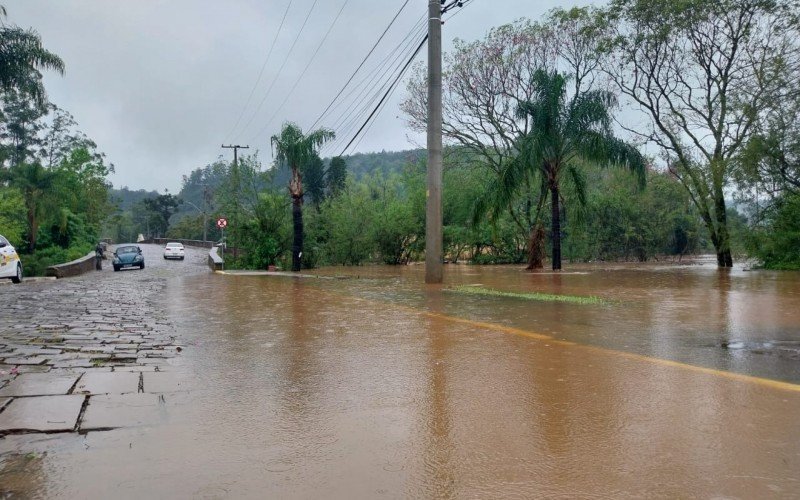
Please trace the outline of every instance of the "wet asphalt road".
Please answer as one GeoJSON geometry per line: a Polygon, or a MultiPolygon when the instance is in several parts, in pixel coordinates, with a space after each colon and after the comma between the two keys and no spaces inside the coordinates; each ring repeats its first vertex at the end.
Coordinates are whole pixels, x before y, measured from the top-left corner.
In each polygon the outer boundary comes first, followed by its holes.
{"type": "MultiPolygon", "coordinates": [[[[507,268],[449,268],[447,282],[498,288],[592,295],[605,293],[615,305],[599,307],[464,297],[442,288],[421,286],[419,268],[321,269],[322,279],[210,274],[202,251],[194,252],[186,262],[162,262],[158,248],[146,248],[147,269],[17,287],[11,300],[21,311],[14,320],[2,317],[3,335],[28,346],[56,331],[68,346],[68,334],[51,327],[88,329],[136,344],[136,360],[90,359],[95,367],[51,367],[47,373],[82,374],[64,397],[88,398],[73,430],[48,433],[9,433],[0,440],[0,493],[61,498],[227,498],[415,498],[668,497],[790,498],[800,496],[800,386],[791,383],[791,356],[749,354],[740,365],[726,352],[694,358],[697,347],[723,335],[796,340],[795,320],[798,283],[782,276],[737,274],[721,278],[702,269],[588,270],[583,274],[529,276],[507,268]],[[113,375],[141,369],[137,389],[117,390],[132,378],[103,379],[110,369],[113,375]],[[768,377],[765,366],[778,360],[780,377],[768,377]],[[61,311],[38,305],[44,297],[61,311]],[[86,375],[101,375],[81,387],[86,375]]],[[[27,396],[14,397],[1,416],[27,396]]]]}

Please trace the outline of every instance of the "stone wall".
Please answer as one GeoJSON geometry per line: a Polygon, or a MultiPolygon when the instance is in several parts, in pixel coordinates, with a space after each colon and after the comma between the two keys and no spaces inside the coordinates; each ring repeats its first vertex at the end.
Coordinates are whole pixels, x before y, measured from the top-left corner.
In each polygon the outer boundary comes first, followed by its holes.
{"type": "Polygon", "coordinates": [[[171,242],[177,242],[182,244],[186,247],[203,248],[211,248],[214,246],[214,242],[210,241],[194,240],[175,239],[159,238],[150,238],[138,243],[144,244],[148,244],[165,245],[171,242]]]}
{"type": "Polygon", "coordinates": [[[67,263],[51,266],[46,269],[45,274],[47,276],[61,278],[76,276],[95,270],[95,252],[93,251],[83,257],[67,263]]]}

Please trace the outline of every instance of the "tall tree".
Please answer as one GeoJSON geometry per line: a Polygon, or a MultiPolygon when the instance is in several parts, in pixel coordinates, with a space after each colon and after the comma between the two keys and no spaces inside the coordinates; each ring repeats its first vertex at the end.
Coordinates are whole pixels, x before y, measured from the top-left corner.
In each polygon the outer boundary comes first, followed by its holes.
{"type": "Polygon", "coordinates": [[[598,90],[583,91],[567,99],[567,88],[569,79],[556,72],[538,70],[532,75],[533,92],[531,101],[520,103],[517,111],[519,118],[530,122],[530,131],[517,140],[518,154],[501,172],[496,187],[498,200],[506,200],[531,184],[540,186],[549,195],[551,207],[552,270],[561,270],[561,185],[567,177],[575,187],[578,199],[585,200],[585,184],[580,169],[582,163],[589,162],[605,166],[623,166],[637,174],[643,184],[645,177],[645,160],[637,149],[614,136],[610,111],[616,101],[611,93],[598,90]],[[541,181],[533,184],[530,179],[538,177],[541,181]]]}
{"type": "Polygon", "coordinates": [[[302,170],[302,174],[305,178],[306,192],[310,197],[313,205],[318,209],[325,197],[325,170],[323,161],[317,154],[313,154],[305,164],[302,170]]]}
{"type": "Polygon", "coordinates": [[[697,207],[716,250],[718,266],[732,267],[732,258],[725,197],[735,161],[753,135],[761,113],[773,103],[780,101],[784,92],[797,87],[797,81],[788,86],[782,75],[787,71],[796,71],[799,60],[794,2],[790,0],[698,0],[659,2],[644,0],[613,0],[607,9],[602,24],[607,24],[613,31],[608,39],[610,59],[603,67],[621,93],[644,113],[648,123],[630,127],[630,131],[659,148],[665,165],[681,182],[697,207]]]}
{"type": "Polygon", "coordinates": [[[340,155],[331,159],[326,176],[326,184],[328,189],[332,196],[335,196],[343,190],[346,184],[347,172],[347,165],[345,161],[340,155]]]}
{"type": "Polygon", "coordinates": [[[291,177],[289,184],[289,193],[292,200],[293,225],[292,264],[292,272],[300,271],[303,246],[303,220],[302,209],[304,192],[302,174],[301,170],[310,158],[318,153],[318,149],[325,143],[335,138],[335,132],[325,129],[320,129],[305,135],[297,125],[288,123],[283,126],[281,133],[271,137],[271,142],[275,155],[275,160],[278,166],[285,166],[290,169],[291,177]]]}
{"type": "MultiPolygon", "coordinates": [[[[63,75],[64,69],[64,63],[59,57],[44,48],[39,34],[32,30],[24,30],[13,25],[0,24],[0,90],[5,92],[20,91],[32,96],[41,105],[46,104],[46,94],[41,78],[40,70],[54,70],[63,75]]],[[[6,13],[4,8],[0,13],[0,17],[5,17],[6,13]]]]}
{"type": "Polygon", "coordinates": [[[22,192],[25,203],[27,222],[27,231],[26,235],[28,250],[32,254],[36,247],[39,227],[47,205],[47,197],[56,181],[56,173],[45,168],[40,163],[23,163],[10,168],[7,174],[11,185],[22,192]]]}
{"type": "Polygon", "coordinates": [[[169,226],[170,219],[182,202],[179,198],[171,194],[166,193],[153,198],[147,198],[141,202],[149,217],[150,227],[151,232],[158,236],[164,236],[169,226]]]}

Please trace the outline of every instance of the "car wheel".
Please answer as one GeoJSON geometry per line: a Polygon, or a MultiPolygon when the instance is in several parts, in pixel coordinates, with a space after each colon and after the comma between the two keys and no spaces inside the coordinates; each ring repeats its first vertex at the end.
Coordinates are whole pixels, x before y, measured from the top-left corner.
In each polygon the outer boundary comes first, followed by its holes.
{"type": "Polygon", "coordinates": [[[18,284],[22,282],[23,278],[23,273],[22,266],[18,264],[17,266],[16,275],[12,278],[12,282],[16,284],[18,284]]]}
{"type": "Polygon", "coordinates": [[[145,267],[145,264],[143,263],[139,266],[142,271],[145,267]]]}
{"type": "Polygon", "coordinates": [[[114,271],[116,272],[120,270],[121,269],[117,266],[113,266],[114,271]]]}
{"type": "Polygon", "coordinates": [[[180,260],[183,261],[184,259],[184,257],[180,257],[180,260]]]}

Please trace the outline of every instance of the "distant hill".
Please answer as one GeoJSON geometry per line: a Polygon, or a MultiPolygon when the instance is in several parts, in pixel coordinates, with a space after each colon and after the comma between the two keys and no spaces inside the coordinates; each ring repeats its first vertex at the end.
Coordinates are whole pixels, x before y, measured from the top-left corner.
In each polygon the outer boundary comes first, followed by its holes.
{"type": "Polygon", "coordinates": [[[110,194],[110,198],[113,203],[118,206],[121,211],[127,211],[131,209],[133,205],[144,199],[156,197],[160,194],[156,191],[148,191],[143,189],[135,190],[131,190],[125,186],[119,189],[111,189],[110,194]]]}
{"type": "MultiPolygon", "coordinates": [[[[370,153],[359,153],[349,156],[344,156],[348,169],[348,174],[354,178],[359,179],[365,175],[373,174],[377,172],[386,175],[393,173],[400,173],[406,165],[425,158],[426,152],[423,148],[415,150],[408,150],[396,152],[389,152],[385,151],[370,153]]],[[[326,159],[326,164],[329,163],[330,159],[326,159]]]]}

